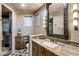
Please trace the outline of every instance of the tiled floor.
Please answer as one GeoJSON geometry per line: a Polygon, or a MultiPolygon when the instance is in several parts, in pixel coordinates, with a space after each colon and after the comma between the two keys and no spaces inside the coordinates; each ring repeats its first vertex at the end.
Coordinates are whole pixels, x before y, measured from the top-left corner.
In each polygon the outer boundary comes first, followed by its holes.
{"type": "Polygon", "coordinates": [[[19,50],[17,50],[14,52],[13,52],[7,56],[29,56],[29,42],[26,46],[27,48],[19,50]]]}
{"type": "Polygon", "coordinates": [[[7,47],[2,47],[2,55],[6,54],[8,52],[9,48],[7,47]]]}
{"type": "Polygon", "coordinates": [[[22,50],[17,50],[14,52],[13,52],[7,56],[28,56],[28,50],[26,49],[20,49],[22,50]]]}
{"type": "Polygon", "coordinates": [[[3,49],[2,54],[4,56],[29,56],[29,43],[27,43],[26,46],[28,48],[17,50],[16,50],[13,52],[9,51],[8,48],[3,47],[2,51],[3,49]]]}

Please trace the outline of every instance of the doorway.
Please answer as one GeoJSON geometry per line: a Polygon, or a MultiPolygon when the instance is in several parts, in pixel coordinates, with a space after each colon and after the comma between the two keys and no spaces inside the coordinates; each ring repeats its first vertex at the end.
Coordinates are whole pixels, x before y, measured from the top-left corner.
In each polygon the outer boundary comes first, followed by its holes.
{"type": "Polygon", "coordinates": [[[2,6],[2,32],[3,36],[2,45],[2,55],[4,55],[10,53],[12,50],[12,12],[7,8],[3,5],[2,6]]]}

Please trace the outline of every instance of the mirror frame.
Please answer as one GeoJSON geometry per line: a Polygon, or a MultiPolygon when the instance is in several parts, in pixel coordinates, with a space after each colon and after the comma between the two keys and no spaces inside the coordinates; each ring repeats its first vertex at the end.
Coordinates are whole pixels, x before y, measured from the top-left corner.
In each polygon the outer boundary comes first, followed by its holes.
{"type": "Polygon", "coordinates": [[[46,32],[47,36],[49,36],[58,38],[68,40],[69,39],[68,26],[68,4],[67,2],[64,6],[64,35],[58,34],[49,34],[49,25],[48,27],[49,23],[49,6],[53,3],[47,3],[46,5],[47,15],[46,14],[47,18],[46,22],[47,20],[46,27],[46,32]]]}

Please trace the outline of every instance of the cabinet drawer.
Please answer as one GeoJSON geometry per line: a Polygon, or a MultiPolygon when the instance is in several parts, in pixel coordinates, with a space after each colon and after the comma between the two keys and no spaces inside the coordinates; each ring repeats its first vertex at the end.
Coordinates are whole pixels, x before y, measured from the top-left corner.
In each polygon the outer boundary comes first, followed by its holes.
{"type": "Polygon", "coordinates": [[[32,42],[32,54],[33,56],[37,56],[38,54],[38,45],[34,42],[32,42]]]}
{"type": "Polygon", "coordinates": [[[45,56],[45,48],[41,47],[43,46],[38,45],[38,56],[45,56]]]}

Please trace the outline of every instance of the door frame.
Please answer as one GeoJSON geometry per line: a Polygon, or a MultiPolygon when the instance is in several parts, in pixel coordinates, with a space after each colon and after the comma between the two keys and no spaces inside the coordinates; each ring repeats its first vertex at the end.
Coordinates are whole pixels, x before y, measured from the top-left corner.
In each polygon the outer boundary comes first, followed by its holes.
{"type": "MultiPolygon", "coordinates": [[[[11,50],[9,53],[13,52],[12,51],[12,33],[13,32],[12,29],[13,29],[12,22],[13,24],[12,20],[12,11],[4,4],[2,4],[2,8],[3,6],[8,9],[9,9],[11,13],[8,15],[11,16],[10,20],[11,18],[11,44],[10,43],[9,41],[9,45],[11,45],[9,48],[9,50],[11,50]]],[[[3,11],[3,10],[2,9],[2,11],[3,11]]],[[[2,17],[2,19],[3,19],[3,18],[2,17]]],[[[2,35],[2,37],[3,37],[3,36],[2,35]]]]}

